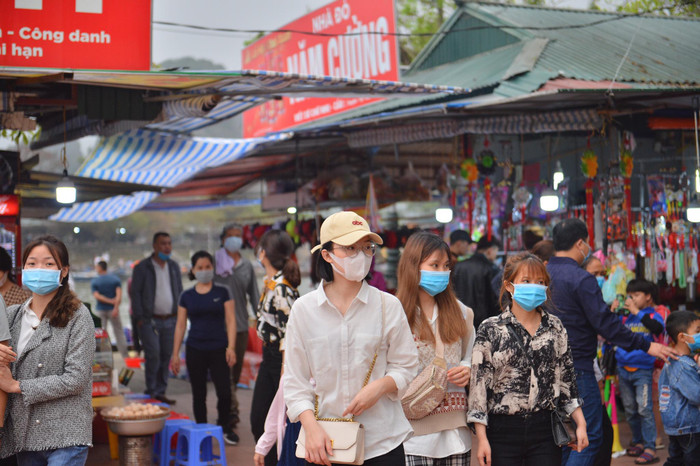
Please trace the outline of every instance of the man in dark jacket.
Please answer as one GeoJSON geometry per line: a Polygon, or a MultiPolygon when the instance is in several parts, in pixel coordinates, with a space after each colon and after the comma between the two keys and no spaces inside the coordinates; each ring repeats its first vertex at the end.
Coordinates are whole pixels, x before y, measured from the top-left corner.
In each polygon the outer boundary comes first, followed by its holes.
{"type": "Polygon", "coordinates": [[[500,244],[495,240],[488,240],[485,236],[478,241],[476,253],[470,258],[457,264],[454,268],[452,275],[452,283],[458,298],[463,304],[472,308],[474,312],[474,329],[478,328],[479,324],[488,317],[498,315],[500,311],[497,299],[492,290],[491,282],[499,272],[499,268],[493,262],[497,256],[500,244]]]}
{"type": "Polygon", "coordinates": [[[130,295],[133,317],[139,331],[145,358],[146,393],[158,400],[172,405],[176,401],[165,397],[169,373],[169,362],[172,354],[179,296],[182,292],[182,280],[178,264],[170,258],[172,251],[172,242],[168,233],[158,231],[153,238],[153,254],[141,261],[134,267],[130,295]]]}
{"type": "Polygon", "coordinates": [[[655,357],[666,358],[674,353],[668,347],[649,341],[641,333],[634,333],[622,324],[617,315],[611,312],[603,300],[601,290],[594,276],[579,266],[592,252],[586,225],[581,220],[573,218],[558,223],[553,230],[553,241],[556,255],[548,261],[547,269],[551,279],[549,290],[552,302],[548,310],[560,319],[567,331],[569,346],[572,355],[579,395],[583,400],[583,412],[586,420],[589,446],[580,453],[564,448],[562,464],[567,466],[592,465],[602,444],[602,415],[600,394],[593,370],[597,347],[597,335],[601,335],[612,344],[628,350],[639,349],[655,357]]]}

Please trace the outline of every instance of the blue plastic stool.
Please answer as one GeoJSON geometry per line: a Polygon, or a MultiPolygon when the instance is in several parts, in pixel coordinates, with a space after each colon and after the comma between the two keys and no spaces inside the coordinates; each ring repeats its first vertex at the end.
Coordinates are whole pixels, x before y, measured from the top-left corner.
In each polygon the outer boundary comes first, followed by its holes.
{"type": "Polygon", "coordinates": [[[225,444],[223,438],[223,431],[221,426],[208,424],[194,424],[188,425],[180,426],[178,434],[176,458],[175,466],[212,465],[226,465],[225,444]],[[220,455],[214,455],[212,439],[218,440],[220,455]]]}
{"type": "Polygon", "coordinates": [[[179,433],[179,428],[184,425],[195,424],[191,419],[167,419],[162,431],[155,434],[155,438],[153,444],[153,457],[154,463],[163,466],[170,466],[171,462],[176,460],[176,445],[173,445],[173,437],[179,433]]]}

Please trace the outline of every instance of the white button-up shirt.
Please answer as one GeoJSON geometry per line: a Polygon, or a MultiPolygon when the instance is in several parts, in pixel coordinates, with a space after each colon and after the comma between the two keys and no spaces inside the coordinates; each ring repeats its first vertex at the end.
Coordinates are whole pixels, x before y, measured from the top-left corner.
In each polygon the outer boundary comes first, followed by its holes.
{"type": "Polygon", "coordinates": [[[315,394],[319,395],[319,417],[340,417],[355,396],[361,389],[379,341],[382,324],[381,307],[381,294],[385,296],[385,321],[384,336],[370,382],[388,375],[394,379],[399,391],[382,397],[374,406],[354,419],[365,426],[365,459],[370,459],[392,451],[412,435],[412,429],[403,412],[399,398],[417,374],[418,364],[417,350],[403,309],[398,299],[364,283],[344,316],[328,299],[322,282],[318,289],[299,298],[293,305],[287,329],[284,380],[284,394],[290,420],[296,422],[301,413],[307,410],[313,411],[315,394]],[[310,381],[311,377],[316,382],[315,391],[310,381]]]}
{"type": "Polygon", "coordinates": [[[30,340],[41,321],[30,307],[32,302],[31,300],[23,306],[23,312],[20,330],[20,333],[16,348],[17,355],[19,357],[30,340]]]}

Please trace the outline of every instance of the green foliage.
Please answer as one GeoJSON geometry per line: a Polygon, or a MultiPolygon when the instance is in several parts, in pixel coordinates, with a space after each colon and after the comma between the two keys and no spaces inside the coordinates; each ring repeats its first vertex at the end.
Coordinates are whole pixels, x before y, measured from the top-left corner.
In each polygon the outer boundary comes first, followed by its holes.
{"type": "MultiPolygon", "coordinates": [[[[443,0],[397,0],[398,28],[400,32],[418,34],[434,34],[454,10],[455,6],[453,1],[443,0]]],[[[431,38],[430,35],[417,35],[409,37],[401,37],[399,41],[400,53],[400,61],[402,65],[408,65],[426,45],[431,38]]]]}
{"type": "Polygon", "coordinates": [[[36,131],[23,131],[17,130],[3,129],[0,133],[0,137],[9,139],[19,146],[20,144],[28,145],[32,142],[38,139],[41,133],[41,129],[38,125],[36,131]]]}
{"type": "Polygon", "coordinates": [[[618,7],[618,11],[629,13],[644,13],[663,14],[669,16],[687,16],[700,17],[700,6],[697,0],[630,0],[618,7]]]}

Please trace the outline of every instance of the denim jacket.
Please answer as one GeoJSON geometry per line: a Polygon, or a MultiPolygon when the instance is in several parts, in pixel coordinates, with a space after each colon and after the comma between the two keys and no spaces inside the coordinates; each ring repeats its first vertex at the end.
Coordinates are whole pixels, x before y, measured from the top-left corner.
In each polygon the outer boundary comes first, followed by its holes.
{"type": "Polygon", "coordinates": [[[690,356],[682,356],[677,360],[670,359],[664,366],[659,379],[659,399],[660,409],[665,431],[669,435],[683,435],[693,433],[700,433],[700,368],[690,356]]]}

